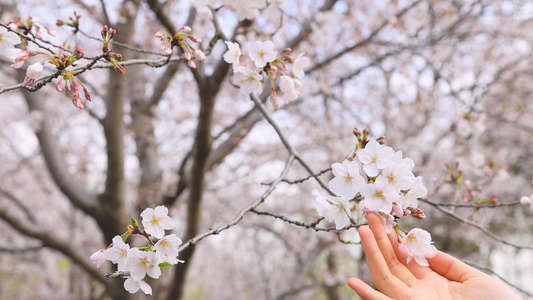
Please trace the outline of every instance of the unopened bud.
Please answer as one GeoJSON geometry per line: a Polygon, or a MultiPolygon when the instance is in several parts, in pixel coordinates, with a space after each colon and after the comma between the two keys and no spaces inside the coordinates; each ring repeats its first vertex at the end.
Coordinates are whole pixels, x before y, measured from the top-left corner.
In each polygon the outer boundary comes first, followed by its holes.
{"type": "Polygon", "coordinates": [[[58,19],[56,22],[56,26],[61,26],[65,24],[64,21],[58,19]]]}
{"type": "Polygon", "coordinates": [[[522,196],[520,199],[520,204],[524,206],[526,206],[531,205],[532,201],[532,199],[530,197],[526,196],[522,196]]]}
{"type": "Polygon", "coordinates": [[[192,40],[193,42],[200,43],[202,40],[199,38],[192,35],[188,35],[188,38],[192,40]]]}
{"type": "Polygon", "coordinates": [[[187,26],[183,26],[182,29],[183,32],[187,33],[191,33],[192,31],[191,27],[187,26]]]}
{"type": "Polygon", "coordinates": [[[105,24],[101,32],[101,35],[104,40],[107,40],[108,30],[108,26],[106,25],[105,24]]]}

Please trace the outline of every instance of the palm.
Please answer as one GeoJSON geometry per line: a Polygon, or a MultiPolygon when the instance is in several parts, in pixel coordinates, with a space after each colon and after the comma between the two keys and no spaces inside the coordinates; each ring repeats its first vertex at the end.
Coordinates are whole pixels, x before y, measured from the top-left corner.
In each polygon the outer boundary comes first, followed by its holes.
{"type": "Polygon", "coordinates": [[[375,284],[381,293],[375,290],[359,279],[355,278],[350,278],[347,283],[364,299],[502,299],[521,299],[517,294],[504,284],[482,272],[477,270],[442,252],[438,252],[436,257],[428,259],[430,267],[421,266],[414,262],[407,264],[405,254],[398,250],[396,234],[387,235],[379,217],[370,212],[367,216],[370,227],[360,227],[359,231],[369,267],[375,284]]]}

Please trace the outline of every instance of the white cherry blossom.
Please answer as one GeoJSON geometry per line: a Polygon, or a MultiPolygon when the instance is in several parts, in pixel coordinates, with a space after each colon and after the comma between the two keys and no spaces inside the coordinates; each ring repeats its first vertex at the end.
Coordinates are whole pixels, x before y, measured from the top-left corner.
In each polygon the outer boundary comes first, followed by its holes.
{"type": "Polygon", "coordinates": [[[299,96],[300,92],[298,88],[297,89],[298,86],[292,78],[288,76],[284,75],[280,77],[280,83],[279,85],[280,89],[283,93],[283,98],[288,101],[297,99],[299,96]]]}
{"type": "Polygon", "coordinates": [[[316,209],[320,216],[324,217],[326,220],[334,222],[337,230],[342,229],[350,224],[350,219],[349,215],[351,207],[351,204],[346,200],[340,197],[325,197],[318,192],[318,191],[314,189],[312,193],[316,196],[316,209]]]}
{"type": "Polygon", "coordinates": [[[376,180],[385,180],[389,182],[395,188],[397,192],[410,189],[414,181],[415,177],[411,170],[413,169],[409,164],[398,162],[400,163],[393,162],[388,165],[379,176],[376,180]]]}
{"type": "Polygon", "coordinates": [[[361,176],[359,172],[360,168],[359,164],[355,161],[345,161],[342,163],[336,163],[332,164],[331,168],[333,173],[335,177],[328,183],[329,188],[335,193],[339,194],[343,199],[350,200],[359,192],[360,188],[366,184],[366,180],[361,176]]]}
{"type": "Polygon", "coordinates": [[[182,243],[181,239],[180,239],[174,234],[165,236],[161,239],[155,244],[154,249],[160,260],[161,261],[166,262],[172,264],[176,264],[180,262],[177,258],[178,254],[178,248],[182,243]]]}
{"type": "Polygon", "coordinates": [[[360,188],[360,194],[364,197],[363,201],[365,206],[369,211],[378,212],[382,212],[386,214],[390,214],[392,207],[392,202],[396,202],[401,197],[396,191],[394,187],[385,180],[380,180],[382,181],[377,181],[372,184],[366,184],[360,188]]]}
{"type": "Polygon", "coordinates": [[[294,60],[293,67],[293,72],[295,77],[299,79],[303,77],[304,77],[305,74],[304,70],[306,67],[310,65],[310,59],[304,56],[303,57],[304,53],[302,53],[298,55],[298,57],[294,60]]]}
{"type": "Polygon", "coordinates": [[[261,81],[264,78],[254,70],[250,68],[242,66],[234,70],[235,74],[235,78],[240,86],[240,90],[242,94],[247,95],[253,92],[257,93],[261,93],[263,88],[261,81]]]}
{"type": "Polygon", "coordinates": [[[399,249],[403,252],[408,255],[407,262],[408,263],[414,258],[417,263],[422,266],[430,266],[426,258],[432,258],[436,256],[437,252],[436,246],[432,245],[431,237],[430,233],[422,229],[418,228],[414,228],[409,231],[409,233],[402,239],[402,243],[399,245],[399,249]]]}
{"type": "Polygon", "coordinates": [[[363,169],[369,177],[374,177],[378,175],[379,171],[387,167],[391,161],[394,155],[394,151],[391,147],[385,146],[380,145],[376,140],[372,138],[367,144],[364,149],[359,149],[357,152],[357,156],[363,164],[363,169]]]}
{"type": "Polygon", "coordinates": [[[113,247],[109,248],[104,251],[105,258],[118,265],[118,271],[126,271],[126,264],[128,260],[130,249],[130,245],[123,242],[122,237],[117,235],[112,239],[113,243],[113,247]]]}
{"type": "Polygon", "coordinates": [[[412,207],[418,207],[418,200],[416,199],[423,197],[427,195],[427,190],[424,185],[422,181],[422,176],[421,178],[420,176],[415,178],[412,186],[409,190],[405,195],[402,194],[399,200],[399,202],[402,206],[403,208],[412,207]]]}
{"type": "Polygon", "coordinates": [[[127,277],[127,278],[124,283],[124,288],[130,293],[136,293],[140,288],[145,294],[152,295],[152,289],[149,284],[142,280],[137,281],[135,280],[131,277],[127,277]]]}
{"type": "Polygon", "coordinates": [[[264,41],[266,42],[259,41],[255,41],[252,45],[251,50],[249,54],[250,59],[254,61],[256,67],[263,68],[266,64],[275,60],[277,56],[276,52],[274,50],[274,45],[272,41],[264,41]]]}
{"type": "Polygon", "coordinates": [[[175,223],[173,219],[168,216],[168,209],[164,206],[158,206],[154,209],[150,208],[146,208],[141,214],[142,220],[142,225],[144,226],[144,230],[149,234],[159,239],[165,235],[165,230],[170,230],[174,228],[175,223]]]}
{"type": "Polygon", "coordinates": [[[155,252],[149,251],[142,251],[137,248],[132,248],[130,251],[130,257],[126,264],[126,270],[129,270],[131,276],[135,281],[139,281],[147,275],[155,279],[159,278],[161,274],[161,270],[158,265],[159,261],[155,252]]]}
{"type": "Polygon", "coordinates": [[[8,53],[7,52],[8,49],[10,49],[14,48],[14,45],[18,44],[22,41],[21,40],[19,36],[13,32],[8,31],[5,27],[0,27],[0,54],[1,54],[7,57],[8,53]]]}
{"type": "Polygon", "coordinates": [[[228,63],[232,64],[232,68],[235,69],[239,67],[241,52],[239,44],[235,42],[231,42],[225,41],[226,45],[228,46],[228,50],[223,56],[224,60],[228,63]]]}

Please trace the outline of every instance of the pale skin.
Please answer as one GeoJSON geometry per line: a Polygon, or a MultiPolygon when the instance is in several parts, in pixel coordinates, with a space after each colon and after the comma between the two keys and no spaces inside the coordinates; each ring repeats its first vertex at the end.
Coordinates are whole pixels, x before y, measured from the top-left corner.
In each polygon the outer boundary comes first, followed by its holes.
{"type": "Polygon", "coordinates": [[[398,249],[397,237],[395,231],[388,235],[379,217],[373,213],[367,213],[369,226],[360,226],[359,232],[369,268],[374,282],[379,292],[358,278],[351,278],[346,282],[359,296],[366,300],[405,299],[498,299],[513,300],[522,298],[508,286],[496,279],[467,265],[455,258],[445,253],[439,251],[435,257],[428,259],[429,267],[420,266],[414,260],[407,264],[406,260],[407,256],[398,249]]]}

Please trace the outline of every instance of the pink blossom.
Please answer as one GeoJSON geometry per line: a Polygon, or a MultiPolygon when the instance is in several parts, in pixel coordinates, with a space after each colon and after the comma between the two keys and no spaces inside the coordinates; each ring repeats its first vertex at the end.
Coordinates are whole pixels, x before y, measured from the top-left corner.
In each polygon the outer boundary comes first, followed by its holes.
{"type": "Polygon", "coordinates": [[[194,55],[197,60],[205,60],[206,58],[206,57],[203,51],[199,49],[195,49],[194,51],[194,55]]]}
{"type": "Polygon", "coordinates": [[[34,82],[35,80],[40,74],[44,69],[44,63],[47,61],[41,61],[43,62],[38,62],[33,64],[29,66],[26,73],[26,77],[24,81],[23,86],[25,87],[34,82]]]}
{"type": "Polygon", "coordinates": [[[96,264],[97,268],[99,268],[106,260],[103,249],[101,249],[94,253],[90,256],[91,261],[96,264]]]}

